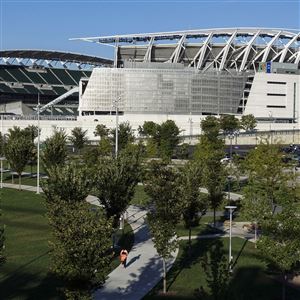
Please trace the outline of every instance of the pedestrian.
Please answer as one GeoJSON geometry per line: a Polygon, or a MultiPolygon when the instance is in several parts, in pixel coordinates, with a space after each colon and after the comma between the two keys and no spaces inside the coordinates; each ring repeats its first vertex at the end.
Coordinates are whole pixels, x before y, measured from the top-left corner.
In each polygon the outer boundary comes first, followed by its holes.
{"type": "Polygon", "coordinates": [[[128,251],[126,249],[122,249],[120,253],[120,258],[121,264],[122,264],[125,269],[126,267],[126,263],[128,255],[128,251]]]}

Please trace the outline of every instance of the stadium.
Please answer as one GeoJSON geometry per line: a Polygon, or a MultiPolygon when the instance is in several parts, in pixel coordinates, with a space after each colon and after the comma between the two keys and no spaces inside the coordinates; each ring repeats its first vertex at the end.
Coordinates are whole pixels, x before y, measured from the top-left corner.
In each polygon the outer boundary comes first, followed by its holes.
{"type": "Polygon", "coordinates": [[[16,115],[3,117],[8,127],[18,118],[25,124],[36,116],[36,109],[38,94],[42,105],[41,112],[48,129],[54,125],[66,129],[81,126],[89,131],[91,137],[97,122],[111,127],[115,126],[116,108],[121,122],[129,121],[134,130],[146,120],[161,122],[172,118],[186,135],[199,134],[201,119],[208,115],[232,114],[239,117],[245,114],[253,114],[257,120],[259,129],[267,129],[272,122],[273,129],[293,129],[299,125],[300,41],[300,30],[253,28],[225,28],[137,34],[76,38],[70,40],[90,42],[110,46],[114,49],[113,59],[53,51],[16,50],[0,52],[0,113],[16,115]]]}

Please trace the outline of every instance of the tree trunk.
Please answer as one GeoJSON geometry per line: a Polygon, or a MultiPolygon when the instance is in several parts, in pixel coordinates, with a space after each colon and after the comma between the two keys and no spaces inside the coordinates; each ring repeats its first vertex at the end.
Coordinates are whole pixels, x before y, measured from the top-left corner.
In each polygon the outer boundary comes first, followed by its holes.
{"type": "Polygon", "coordinates": [[[12,178],[12,184],[14,184],[14,177],[13,173],[11,174],[12,178]]]}
{"type": "Polygon", "coordinates": [[[166,291],[166,263],[164,258],[162,259],[163,261],[163,292],[165,295],[166,291]]]}
{"type": "Polygon", "coordinates": [[[213,217],[214,227],[216,227],[216,209],[214,206],[213,211],[213,217]]]}
{"type": "Polygon", "coordinates": [[[191,224],[189,224],[189,233],[188,248],[188,255],[190,259],[191,257],[191,224]]]}
{"type": "Polygon", "coordinates": [[[286,298],[286,284],[287,276],[285,272],[283,274],[282,290],[282,300],[285,300],[286,298]]]}
{"type": "Polygon", "coordinates": [[[19,174],[18,178],[19,176],[19,190],[21,190],[21,174],[19,174]]]}

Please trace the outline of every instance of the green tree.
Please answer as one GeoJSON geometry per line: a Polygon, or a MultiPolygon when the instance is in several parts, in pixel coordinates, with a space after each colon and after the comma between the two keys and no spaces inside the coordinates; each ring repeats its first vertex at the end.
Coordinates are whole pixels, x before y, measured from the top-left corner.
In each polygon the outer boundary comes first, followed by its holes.
{"type": "Polygon", "coordinates": [[[143,125],[141,126],[139,126],[138,131],[140,135],[148,137],[155,137],[157,134],[158,129],[159,125],[152,121],[145,121],[143,125]]]}
{"type": "Polygon", "coordinates": [[[104,283],[108,271],[111,258],[111,237],[112,229],[110,220],[107,220],[101,209],[92,209],[90,205],[85,200],[89,192],[89,181],[86,169],[72,164],[61,167],[52,167],[49,171],[49,176],[47,180],[42,181],[43,190],[45,191],[48,219],[52,230],[52,238],[50,243],[51,263],[51,270],[64,281],[65,285],[64,291],[66,298],[71,300],[86,299],[92,299],[92,292],[102,284],[104,283]]]}
{"type": "Polygon", "coordinates": [[[145,191],[150,197],[151,210],[147,215],[150,230],[154,244],[158,253],[161,257],[163,262],[163,290],[166,294],[166,259],[168,259],[177,246],[177,242],[175,234],[175,225],[179,222],[182,211],[181,190],[180,182],[182,177],[180,172],[177,169],[170,167],[165,163],[153,161],[149,166],[145,179],[145,191]]]}
{"type": "Polygon", "coordinates": [[[257,122],[254,116],[255,115],[250,114],[248,115],[243,115],[241,118],[240,124],[242,129],[244,129],[246,131],[253,131],[257,125],[257,122]]]}
{"type": "Polygon", "coordinates": [[[95,136],[99,136],[101,139],[107,137],[108,137],[109,133],[109,129],[104,125],[102,124],[98,124],[95,129],[94,134],[95,136]]]}
{"type": "MultiPolygon", "coordinates": [[[[124,123],[120,123],[118,129],[118,150],[119,152],[126,148],[127,145],[134,142],[135,139],[134,134],[132,128],[129,123],[130,122],[122,122],[124,123]]],[[[116,133],[115,129],[112,129],[111,132],[112,137],[111,139],[114,147],[115,147],[116,137],[116,133]]]]}
{"type": "Polygon", "coordinates": [[[200,165],[203,172],[203,185],[207,188],[208,192],[208,200],[214,212],[214,227],[216,224],[216,210],[223,200],[224,193],[223,191],[226,177],[226,173],[224,167],[221,162],[221,160],[224,156],[224,143],[219,136],[219,121],[214,117],[208,117],[201,122],[202,134],[200,138],[200,143],[196,146],[195,156],[196,160],[200,165]]]}
{"type": "Polygon", "coordinates": [[[95,195],[98,197],[100,202],[104,207],[108,218],[113,217],[114,221],[113,223],[114,229],[117,225],[120,217],[123,214],[133,197],[135,192],[135,188],[140,179],[141,167],[141,152],[139,147],[135,147],[133,148],[127,148],[120,152],[117,158],[103,158],[99,160],[99,164],[96,166],[93,183],[94,191],[95,195]]]}
{"type": "Polygon", "coordinates": [[[179,135],[180,131],[178,127],[173,120],[168,120],[164,122],[158,127],[157,136],[158,137],[154,137],[158,145],[158,149],[160,157],[163,158],[171,158],[172,155],[176,147],[179,143],[180,139],[179,135]]]}
{"type": "Polygon", "coordinates": [[[86,137],[87,133],[87,130],[84,131],[81,127],[74,127],[71,132],[71,137],[70,135],[69,140],[73,145],[76,150],[80,155],[80,152],[84,147],[88,141],[88,138],[86,137]]]}
{"type": "Polygon", "coordinates": [[[44,148],[42,153],[41,158],[46,170],[54,166],[60,166],[64,165],[67,158],[67,136],[64,131],[61,131],[55,130],[52,136],[46,139],[44,143],[44,148]]]}
{"type": "Polygon", "coordinates": [[[286,291],[287,275],[291,273],[296,269],[298,269],[298,265],[300,260],[300,254],[299,250],[300,246],[299,232],[300,228],[300,218],[295,206],[289,204],[284,207],[283,211],[266,220],[262,224],[262,230],[263,234],[257,242],[259,251],[271,264],[274,267],[282,274],[282,300],[285,300],[286,296],[286,291]]]}
{"type": "Polygon", "coordinates": [[[34,146],[32,142],[26,135],[22,135],[22,131],[21,129],[21,134],[15,134],[9,135],[5,148],[5,156],[10,165],[11,169],[17,173],[19,178],[19,190],[21,190],[21,175],[25,168],[31,156],[34,146]]]}
{"type": "Polygon", "coordinates": [[[34,143],[35,138],[38,136],[38,126],[33,125],[29,125],[24,129],[24,133],[30,138],[33,143],[34,143]]]}
{"type": "Polygon", "coordinates": [[[0,131],[0,157],[3,157],[4,156],[5,142],[5,137],[0,131]]]}
{"type": "Polygon", "coordinates": [[[205,255],[202,260],[202,266],[206,274],[206,278],[207,284],[210,290],[210,294],[212,295],[212,299],[217,300],[226,300],[228,296],[229,277],[227,260],[224,251],[222,242],[220,240],[216,240],[209,250],[205,255]]]}
{"type": "Polygon", "coordinates": [[[227,134],[232,133],[240,129],[240,123],[238,119],[233,115],[222,115],[220,118],[220,127],[226,135],[227,134]]]}
{"type": "Polygon", "coordinates": [[[180,184],[181,190],[181,200],[179,200],[183,202],[183,208],[182,212],[185,225],[185,227],[189,229],[189,239],[188,243],[189,247],[189,255],[191,255],[191,230],[193,225],[198,221],[199,213],[203,213],[207,210],[208,204],[207,197],[200,192],[200,188],[203,180],[202,177],[202,170],[196,162],[190,161],[184,167],[182,171],[182,179],[180,184]]]}
{"type": "MultiPolygon", "coordinates": [[[[4,226],[2,222],[2,211],[0,208],[0,268],[4,261],[5,261],[4,250],[5,246],[4,245],[5,239],[4,230],[4,226]]],[[[0,192],[0,203],[1,205],[2,195],[2,189],[0,192]]]]}

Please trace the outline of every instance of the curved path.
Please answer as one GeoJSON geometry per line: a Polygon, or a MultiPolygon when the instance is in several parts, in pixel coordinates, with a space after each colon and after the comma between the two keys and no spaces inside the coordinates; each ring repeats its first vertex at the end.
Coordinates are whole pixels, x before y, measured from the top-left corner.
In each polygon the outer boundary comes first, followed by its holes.
{"type": "MultiPolygon", "coordinates": [[[[127,210],[128,217],[127,221],[131,226],[134,232],[134,244],[132,249],[129,254],[127,261],[127,266],[125,269],[121,266],[118,267],[110,273],[103,287],[96,292],[94,296],[95,300],[137,300],[142,298],[160,281],[162,272],[162,262],[157,253],[150,236],[148,227],[145,221],[147,211],[144,210],[136,206],[131,205],[127,210]]],[[[168,260],[167,266],[168,270],[174,262],[178,253],[178,249],[173,255],[172,258],[168,260]]],[[[99,205],[99,203],[96,197],[89,196],[87,200],[92,204],[99,205]]]]}
{"type": "MultiPolygon", "coordinates": [[[[138,300],[142,298],[160,281],[162,273],[162,262],[156,251],[150,236],[148,227],[145,219],[147,211],[135,206],[130,205],[127,211],[128,217],[127,221],[131,226],[134,232],[134,244],[129,254],[127,261],[127,268],[124,269],[121,265],[110,273],[103,287],[96,291],[94,295],[94,300],[138,300]]],[[[178,253],[177,249],[167,263],[167,269],[170,269],[175,260],[178,253]]],[[[97,198],[93,196],[88,196],[87,201],[95,205],[99,205],[99,202],[97,198]]],[[[23,185],[22,184],[21,189],[29,191],[36,192],[36,187],[23,185]]],[[[14,184],[4,183],[3,186],[9,188],[18,189],[18,185],[14,184]]]]}

